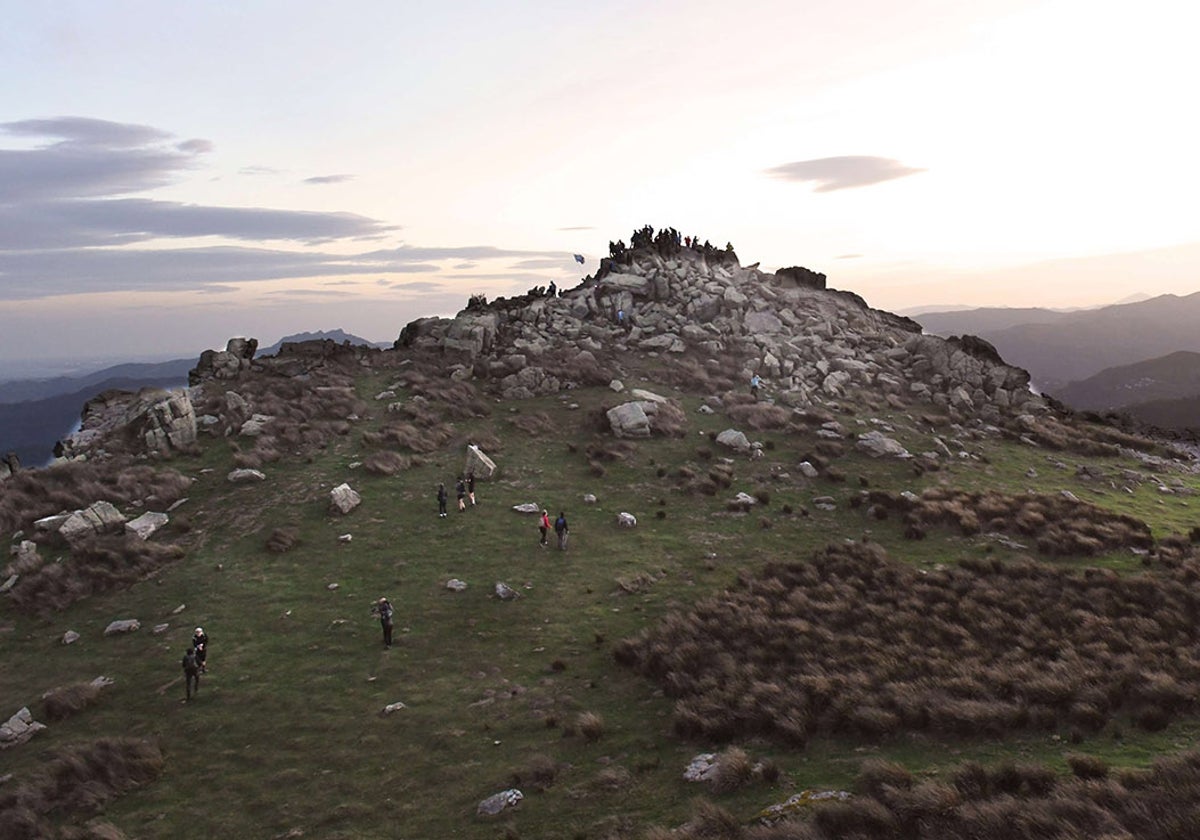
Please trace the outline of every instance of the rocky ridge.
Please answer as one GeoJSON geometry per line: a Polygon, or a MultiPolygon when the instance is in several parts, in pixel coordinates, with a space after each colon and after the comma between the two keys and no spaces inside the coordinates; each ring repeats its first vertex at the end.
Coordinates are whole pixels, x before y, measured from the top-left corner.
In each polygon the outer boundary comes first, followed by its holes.
{"type": "Polygon", "coordinates": [[[852,391],[870,389],[898,407],[924,401],[961,415],[977,415],[986,421],[1045,410],[1044,400],[1030,391],[1028,372],[1006,364],[986,341],[972,337],[946,339],[921,334],[921,327],[909,319],[871,308],[855,294],[824,288],[824,276],[794,267],[773,274],[741,266],[731,254],[707,255],[686,247],[667,257],[649,248],[628,252],[623,263],[606,260],[597,276],[558,296],[526,296],[489,303],[477,301],[453,318],[420,318],[403,328],[395,348],[438,351],[453,361],[453,375],[494,380],[504,398],[520,398],[556,392],[573,384],[552,356],[573,353],[575,362],[593,366],[612,353],[699,354],[711,369],[727,369],[736,363],[747,381],[755,371],[766,378],[777,401],[801,408],[847,397],[852,391]],[[627,323],[618,323],[618,311],[627,323]]]}

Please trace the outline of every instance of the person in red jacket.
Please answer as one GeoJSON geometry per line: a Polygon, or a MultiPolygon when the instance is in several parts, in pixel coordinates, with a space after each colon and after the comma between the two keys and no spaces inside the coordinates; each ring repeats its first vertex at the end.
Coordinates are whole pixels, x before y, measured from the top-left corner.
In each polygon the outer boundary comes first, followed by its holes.
{"type": "Polygon", "coordinates": [[[543,509],[539,522],[540,540],[540,546],[544,549],[547,545],[547,537],[550,526],[550,522],[547,510],[543,509]]]}

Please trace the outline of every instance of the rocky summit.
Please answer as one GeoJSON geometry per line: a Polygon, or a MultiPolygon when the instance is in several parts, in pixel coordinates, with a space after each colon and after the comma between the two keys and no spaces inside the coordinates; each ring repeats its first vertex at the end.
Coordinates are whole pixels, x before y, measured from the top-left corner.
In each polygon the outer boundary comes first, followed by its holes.
{"type": "Polygon", "coordinates": [[[522,398],[572,387],[568,361],[587,368],[627,353],[697,355],[714,370],[738,366],[746,382],[755,372],[764,377],[778,401],[798,409],[842,398],[858,390],[884,395],[893,408],[926,401],[954,412],[994,421],[1007,414],[1044,411],[1045,401],[1030,391],[1027,371],[1005,364],[990,344],[974,337],[944,339],[921,334],[921,327],[909,319],[871,308],[856,294],[824,288],[824,276],[796,267],[773,273],[742,267],[732,254],[709,255],[686,247],[666,256],[650,248],[627,252],[622,263],[606,260],[597,275],[556,296],[532,294],[493,302],[477,301],[453,318],[423,318],[406,325],[394,347],[441,351],[451,362],[452,374],[493,380],[504,398],[522,398]]]}
{"type": "MultiPolygon", "coordinates": [[[[424,317],[406,324],[393,346],[393,354],[440,357],[451,380],[474,379],[506,399],[524,399],[609,380],[615,367],[632,357],[693,359],[711,371],[737,372],[745,383],[757,372],[774,402],[799,410],[866,395],[896,409],[925,403],[960,419],[973,418],[988,423],[1047,411],[1046,401],[1030,390],[1028,372],[1005,363],[989,343],[971,336],[944,338],[925,335],[913,320],[869,307],[858,294],[825,288],[825,276],[797,266],[771,273],[741,265],[733,252],[709,252],[681,247],[665,255],[655,248],[638,248],[602,262],[600,270],[571,289],[552,295],[539,288],[521,296],[490,301],[476,296],[454,318],[424,317]]],[[[81,429],[58,445],[56,455],[70,458],[104,451],[102,442],[117,428],[145,452],[165,452],[186,446],[218,418],[197,416],[193,407],[207,380],[230,381],[251,370],[298,378],[336,357],[369,367],[388,351],[331,341],[285,343],[275,357],[255,358],[256,339],[233,338],[223,351],[206,351],[189,375],[190,390],[178,392],[106,393],[86,403],[81,429]]],[[[248,415],[238,431],[248,435],[271,418],[248,415]]],[[[243,404],[231,406],[233,414],[250,409],[243,404]]]]}

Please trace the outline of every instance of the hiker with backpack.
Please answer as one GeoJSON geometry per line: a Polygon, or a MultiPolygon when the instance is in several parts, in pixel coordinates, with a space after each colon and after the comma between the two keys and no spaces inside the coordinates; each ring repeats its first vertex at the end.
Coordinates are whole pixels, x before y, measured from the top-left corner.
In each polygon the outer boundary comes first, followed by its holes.
{"type": "Polygon", "coordinates": [[[372,613],[378,616],[380,620],[382,630],[384,647],[389,649],[392,645],[392,637],[394,609],[386,597],[380,597],[376,603],[372,608],[372,613]]]}
{"type": "Polygon", "coordinates": [[[185,652],[181,663],[185,678],[185,702],[190,702],[193,694],[198,693],[201,669],[197,660],[195,647],[191,647],[185,652]]]}
{"type": "Polygon", "coordinates": [[[561,510],[554,524],[554,528],[558,539],[558,548],[561,550],[566,550],[569,533],[569,528],[564,514],[561,510]]]}

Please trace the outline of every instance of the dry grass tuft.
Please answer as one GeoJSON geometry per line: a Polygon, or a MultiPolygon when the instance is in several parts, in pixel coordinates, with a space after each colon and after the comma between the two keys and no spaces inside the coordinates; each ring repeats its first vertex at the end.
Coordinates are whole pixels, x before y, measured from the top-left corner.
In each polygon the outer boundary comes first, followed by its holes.
{"type": "Polygon", "coordinates": [[[386,450],[372,453],[364,460],[363,465],[364,470],[375,475],[391,476],[409,469],[413,467],[415,459],[411,456],[386,450]]]}
{"type": "Polygon", "coordinates": [[[101,689],[92,683],[82,682],[56,688],[42,696],[46,719],[52,722],[64,720],[83,711],[96,703],[101,693],[101,689]]]}
{"type": "Polygon", "coordinates": [[[299,543],[298,532],[293,528],[283,527],[274,529],[266,542],[266,549],[273,553],[284,553],[291,550],[299,543]]]}
{"type": "Polygon", "coordinates": [[[580,714],[575,721],[575,728],[584,738],[587,742],[591,743],[598,740],[603,736],[605,729],[605,724],[603,719],[599,714],[588,711],[580,714]]]}
{"type": "Polygon", "coordinates": [[[106,738],[58,750],[52,759],[15,787],[8,785],[0,790],[0,836],[10,840],[29,840],[60,836],[55,827],[61,814],[88,815],[95,813],[116,796],[152,781],[162,772],[163,757],[158,747],[146,740],[131,738],[106,738]]]}

